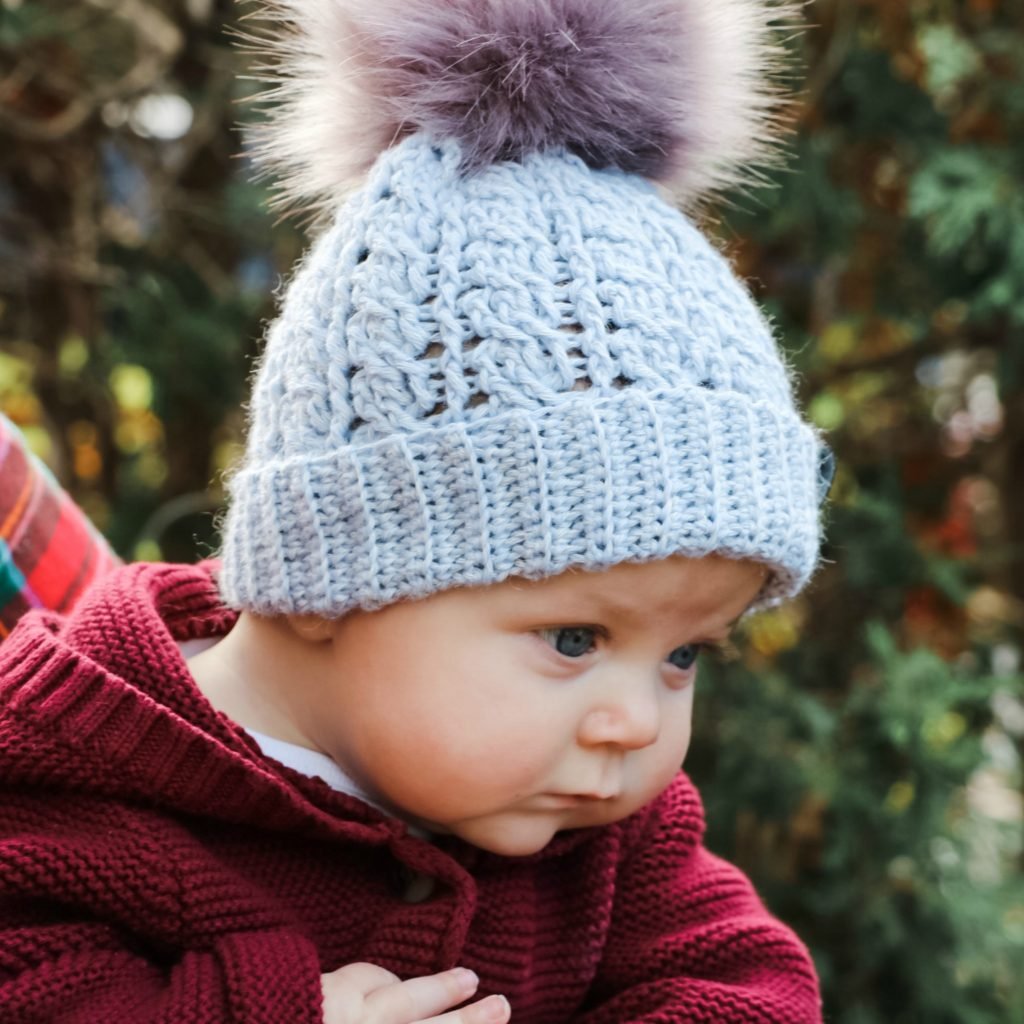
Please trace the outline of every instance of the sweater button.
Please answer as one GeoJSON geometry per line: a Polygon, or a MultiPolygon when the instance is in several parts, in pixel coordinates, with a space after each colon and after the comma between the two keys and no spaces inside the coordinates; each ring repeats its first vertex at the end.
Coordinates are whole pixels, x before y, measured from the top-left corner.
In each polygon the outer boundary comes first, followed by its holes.
{"type": "Polygon", "coordinates": [[[429,900],[433,895],[437,886],[436,879],[429,875],[418,873],[405,868],[401,871],[402,881],[401,897],[404,902],[410,904],[418,904],[429,900]]]}

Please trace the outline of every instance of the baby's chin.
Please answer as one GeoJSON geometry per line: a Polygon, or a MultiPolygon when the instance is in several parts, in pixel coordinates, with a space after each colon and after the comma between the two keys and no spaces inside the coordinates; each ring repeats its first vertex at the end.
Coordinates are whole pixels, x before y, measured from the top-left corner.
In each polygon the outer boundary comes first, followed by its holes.
{"type": "Polygon", "coordinates": [[[560,813],[516,808],[456,821],[440,822],[411,817],[408,813],[402,815],[410,823],[434,835],[454,835],[477,848],[506,857],[526,857],[542,851],[559,832],[608,825],[623,819],[641,806],[634,793],[615,800],[595,802],[564,810],[560,813]]]}
{"type": "Polygon", "coordinates": [[[447,826],[447,831],[458,836],[466,842],[488,852],[508,857],[525,857],[538,853],[548,845],[558,832],[598,823],[578,820],[580,815],[558,816],[525,812],[507,812],[503,814],[456,823],[447,826]]]}

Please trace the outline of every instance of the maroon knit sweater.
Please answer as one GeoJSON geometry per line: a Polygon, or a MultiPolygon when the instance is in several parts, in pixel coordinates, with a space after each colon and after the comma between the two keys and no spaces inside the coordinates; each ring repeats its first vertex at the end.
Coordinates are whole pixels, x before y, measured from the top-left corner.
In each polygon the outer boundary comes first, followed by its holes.
{"type": "Polygon", "coordinates": [[[479,972],[482,991],[507,994],[515,1024],[661,1022],[819,1022],[816,976],[805,950],[791,932],[768,915],[742,873],[705,851],[700,798],[682,774],[657,801],[615,826],[562,833],[538,855],[504,859],[447,836],[432,844],[408,835],[403,824],[266,758],[237,726],[213,709],[193,684],[175,641],[224,634],[234,616],[220,605],[207,567],[133,566],[110,575],[68,619],[32,612],[0,647],[0,1021],[19,1022],[314,1024],[321,1021],[320,973],[365,960],[410,978],[462,964],[479,972]],[[410,903],[426,877],[434,880],[432,895],[410,903]]]}

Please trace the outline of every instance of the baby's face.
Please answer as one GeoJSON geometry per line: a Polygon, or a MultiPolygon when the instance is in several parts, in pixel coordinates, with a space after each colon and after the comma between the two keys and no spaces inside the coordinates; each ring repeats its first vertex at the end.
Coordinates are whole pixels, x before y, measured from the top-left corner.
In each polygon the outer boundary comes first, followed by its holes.
{"type": "Polygon", "coordinates": [[[604,573],[570,572],[538,582],[512,580],[495,585],[446,591],[420,601],[396,604],[376,612],[355,612],[330,626],[330,680],[323,680],[313,719],[317,745],[406,816],[436,832],[453,833],[482,848],[505,855],[526,855],[542,849],[558,830],[613,823],[655,798],[679,769],[690,738],[697,655],[702,646],[721,642],[764,582],[763,567],[716,557],[696,560],[676,557],[656,563],[622,564],[604,573]]]}

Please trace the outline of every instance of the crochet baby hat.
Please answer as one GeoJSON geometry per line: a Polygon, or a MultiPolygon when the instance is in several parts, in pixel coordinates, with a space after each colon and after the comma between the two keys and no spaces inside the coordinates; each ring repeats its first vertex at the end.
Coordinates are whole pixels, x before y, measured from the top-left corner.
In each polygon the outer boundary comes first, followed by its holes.
{"type": "Polygon", "coordinates": [[[770,26],[780,5],[734,0],[472,0],[431,1],[275,0],[270,14],[300,30],[272,41],[281,99],[261,146],[283,173],[287,198],[312,197],[331,218],[291,280],[256,376],[245,459],[230,481],[220,584],[228,604],[265,614],[304,612],[339,615],[441,590],[678,555],[752,558],[770,568],[758,607],[792,596],[808,581],[818,559],[823,446],[795,408],[790,380],[768,324],[721,254],[666,197],[666,187],[685,201],[734,180],[746,161],[762,156],[775,95],[766,72],[774,53],[770,26]]]}

